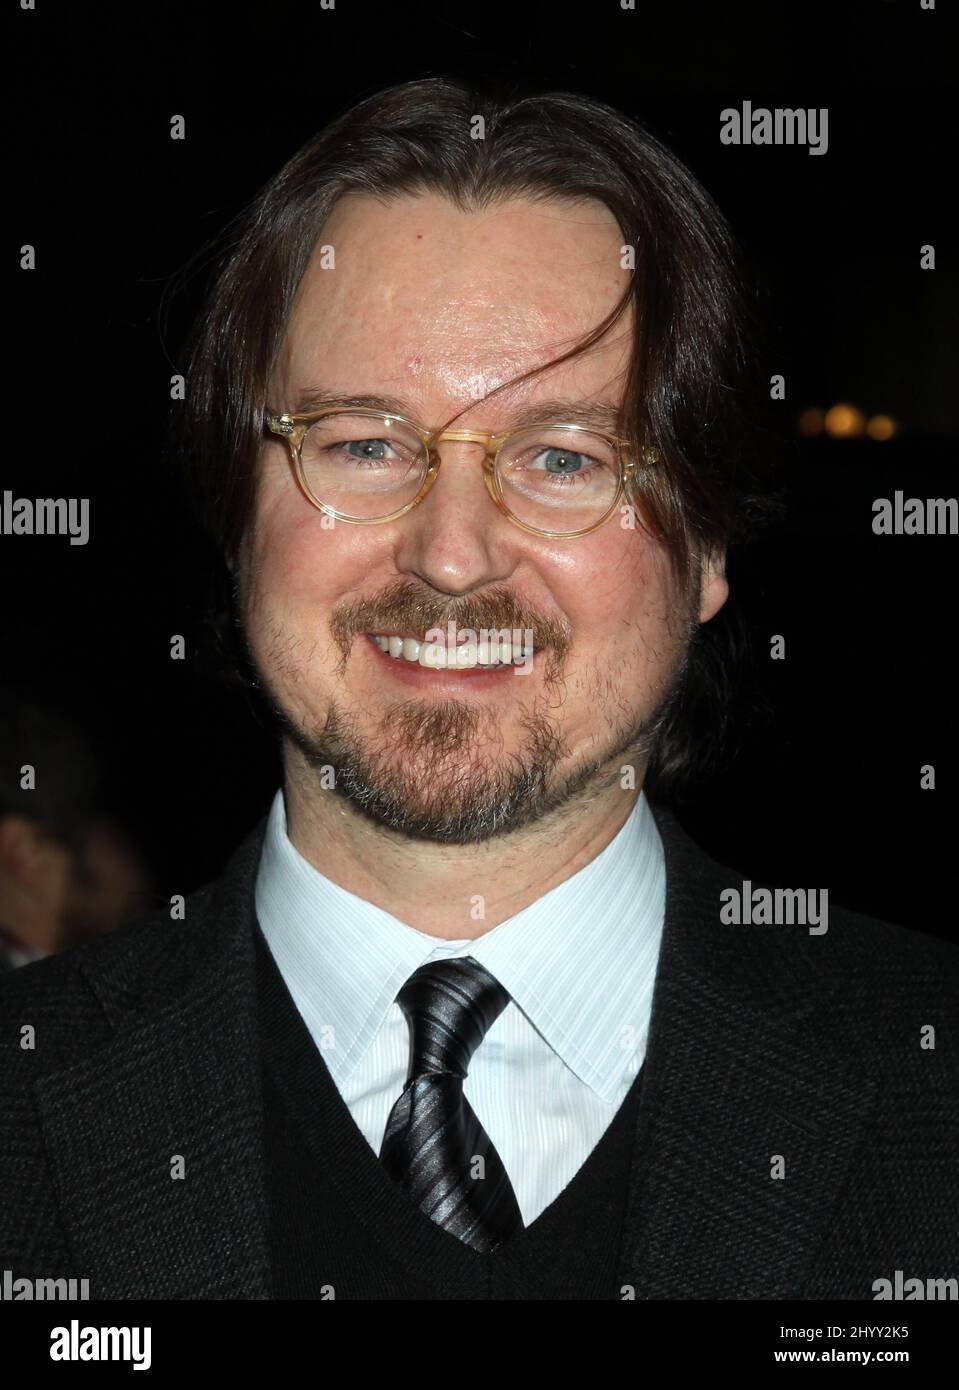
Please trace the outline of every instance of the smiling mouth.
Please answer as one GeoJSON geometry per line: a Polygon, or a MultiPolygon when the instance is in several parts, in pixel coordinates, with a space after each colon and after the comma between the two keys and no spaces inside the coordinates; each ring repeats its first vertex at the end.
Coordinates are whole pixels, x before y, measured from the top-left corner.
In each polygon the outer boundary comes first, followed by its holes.
{"type": "Polygon", "coordinates": [[[448,650],[443,643],[427,643],[415,637],[368,633],[366,637],[381,653],[400,667],[417,667],[452,674],[480,673],[513,669],[527,666],[533,659],[538,649],[530,644],[514,647],[510,640],[467,642],[448,650]]]}

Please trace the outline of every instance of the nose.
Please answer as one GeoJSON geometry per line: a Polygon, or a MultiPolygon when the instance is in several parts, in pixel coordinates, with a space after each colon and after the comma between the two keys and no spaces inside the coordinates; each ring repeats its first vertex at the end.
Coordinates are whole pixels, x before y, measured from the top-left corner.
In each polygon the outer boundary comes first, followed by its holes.
{"type": "Polygon", "coordinates": [[[516,564],[516,543],[523,535],[494,505],[483,464],[488,452],[485,435],[479,439],[445,439],[437,445],[442,461],[432,486],[420,503],[396,523],[396,564],[402,570],[416,574],[438,590],[448,593],[463,593],[510,576],[516,564]]]}

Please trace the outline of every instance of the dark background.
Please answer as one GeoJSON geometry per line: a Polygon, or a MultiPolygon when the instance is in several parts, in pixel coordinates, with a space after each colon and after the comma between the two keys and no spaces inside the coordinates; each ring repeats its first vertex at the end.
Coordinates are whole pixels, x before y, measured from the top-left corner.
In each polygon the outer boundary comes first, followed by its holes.
{"type": "Polygon", "coordinates": [[[717,198],[747,252],[771,335],[764,375],[785,374],[787,399],[775,407],[789,471],[791,516],[731,566],[735,589],[756,643],[758,691],[773,715],[743,724],[736,763],[706,780],[681,817],[705,849],[757,881],[830,889],[830,899],[940,936],[956,932],[951,880],[956,806],[953,673],[955,545],[946,536],[873,536],[871,502],[879,496],[954,496],[957,419],[955,355],[946,327],[957,322],[953,226],[955,128],[945,7],[923,12],[917,0],[862,0],[859,4],[619,5],[617,1],[503,6],[363,3],[152,4],[82,6],[38,0],[36,12],[16,12],[9,68],[18,119],[12,154],[17,243],[37,246],[37,270],[16,273],[13,365],[1,486],[17,496],[90,497],[90,543],[71,547],[66,537],[2,537],[5,676],[61,706],[98,737],[111,762],[114,805],[152,863],[161,893],[187,892],[218,873],[231,848],[265,810],[280,774],[270,735],[242,700],[219,691],[194,660],[170,661],[170,634],[182,633],[193,653],[207,558],[160,465],[172,374],[182,369],[179,343],[203,283],[208,243],[275,170],[330,117],[380,87],[418,76],[513,73],[540,90],[569,89],[597,96],[639,118],[670,144],[717,198]],[[755,107],[829,107],[829,153],[813,157],[805,148],[721,146],[720,111],[749,99],[755,107]],[[799,411],[842,401],[894,416],[902,430],[893,441],[801,439],[795,425],[799,411]],[[770,634],[786,636],[787,660],[768,660],[770,634]],[[937,791],[920,790],[920,765],[936,766],[937,791]],[[936,246],[937,270],[919,269],[922,244],[936,246]],[[186,140],[168,138],[172,115],[185,116],[186,140]]]}

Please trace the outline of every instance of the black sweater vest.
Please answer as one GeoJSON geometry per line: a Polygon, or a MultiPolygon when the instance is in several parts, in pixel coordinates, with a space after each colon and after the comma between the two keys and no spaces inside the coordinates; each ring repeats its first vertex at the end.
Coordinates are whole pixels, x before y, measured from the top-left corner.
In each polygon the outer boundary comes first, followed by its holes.
{"type": "Polygon", "coordinates": [[[479,1254],[434,1224],[389,1178],[352,1117],[304,1023],[257,926],[255,933],[264,1094],[265,1149],[273,1299],[621,1299],[617,1275],[642,1075],[640,1071],[600,1141],[566,1187],[532,1224],[491,1254],[479,1254]]]}

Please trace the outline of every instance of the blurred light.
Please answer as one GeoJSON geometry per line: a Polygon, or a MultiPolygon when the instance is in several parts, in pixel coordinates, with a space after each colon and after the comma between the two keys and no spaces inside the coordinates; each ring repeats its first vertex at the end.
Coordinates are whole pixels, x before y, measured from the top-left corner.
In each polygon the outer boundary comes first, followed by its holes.
{"type": "Polygon", "coordinates": [[[882,441],[892,438],[898,431],[898,425],[891,417],[884,415],[876,415],[869,419],[866,426],[866,432],[871,439],[882,441]]]}
{"type": "Polygon", "coordinates": [[[854,406],[847,403],[839,403],[828,410],[825,416],[825,429],[828,434],[836,438],[851,438],[861,435],[865,429],[865,415],[854,406]]]}
{"type": "Polygon", "coordinates": [[[824,424],[824,412],[819,407],[810,407],[802,412],[798,419],[798,429],[801,434],[807,436],[815,436],[822,432],[824,424]]]}

